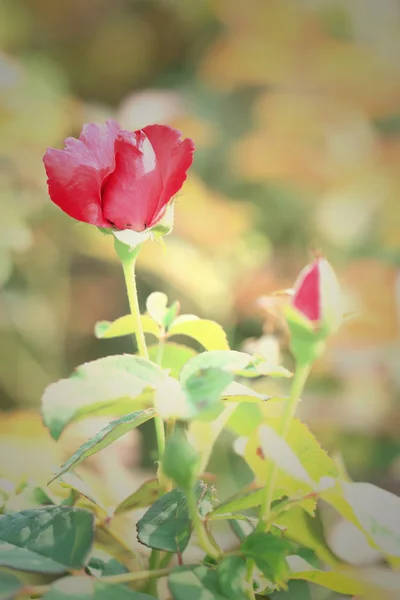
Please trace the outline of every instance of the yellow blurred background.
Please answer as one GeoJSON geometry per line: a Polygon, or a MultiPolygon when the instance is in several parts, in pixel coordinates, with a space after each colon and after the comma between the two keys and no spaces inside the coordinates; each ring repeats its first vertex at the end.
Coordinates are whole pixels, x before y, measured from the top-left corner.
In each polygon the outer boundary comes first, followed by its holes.
{"type": "MultiPolygon", "coordinates": [[[[131,339],[96,340],[92,332],[97,319],[113,319],[128,312],[123,279],[110,239],[92,227],[72,221],[48,200],[42,157],[48,146],[61,147],[66,136],[79,134],[83,122],[116,118],[124,128],[132,130],[153,122],[172,124],[194,139],[197,147],[194,166],[177,202],[174,233],[166,238],[166,251],[158,244],[147,244],[138,262],[141,306],[152,290],[166,291],[171,301],[180,299],[182,310],[221,321],[234,349],[253,348],[280,356],[291,367],[277,301],[268,297],[275,290],[289,287],[316,247],[322,249],[339,274],[345,293],[349,316],[339,335],[330,344],[326,356],[317,364],[301,405],[301,414],[329,451],[340,453],[351,476],[400,492],[400,376],[399,327],[400,305],[400,6],[397,0],[43,0],[1,0],[0,5],[0,410],[0,477],[25,477],[41,464],[53,445],[43,432],[39,414],[40,399],[46,384],[69,375],[76,365],[112,353],[131,352],[131,339]],[[43,440],[43,454],[29,454],[43,440]]],[[[280,391],[279,384],[266,382],[267,390],[280,391]]],[[[76,442],[62,442],[69,452],[76,442]]]]}

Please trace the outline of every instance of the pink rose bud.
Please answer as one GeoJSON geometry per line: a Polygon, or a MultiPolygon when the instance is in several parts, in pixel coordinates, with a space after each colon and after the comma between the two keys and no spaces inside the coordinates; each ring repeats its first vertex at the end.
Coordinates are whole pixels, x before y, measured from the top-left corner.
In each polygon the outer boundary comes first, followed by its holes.
{"type": "Polygon", "coordinates": [[[294,293],[286,314],[289,327],[291,331],[291,345],[292,351],[296,358],[308,362],[314,360],[324,350],[326,338],[336,332],[340,326],[343,318],[343,304],[341,290],[335,273],[330,265],[325,259],[318,257],[309,265],[302,270],[294,286],[294,293]]]}
{"type": "Polygon", "coordinates": [[[341,324],[343,316],[343,307],[341,291],[336,275],[329,263],[324,258],[317,258],[309,265],[302,270],[294,286],[294,295],[292,301],[292,306],[316,329],[324,329],[328,335],[336,332],[341,324]]]}

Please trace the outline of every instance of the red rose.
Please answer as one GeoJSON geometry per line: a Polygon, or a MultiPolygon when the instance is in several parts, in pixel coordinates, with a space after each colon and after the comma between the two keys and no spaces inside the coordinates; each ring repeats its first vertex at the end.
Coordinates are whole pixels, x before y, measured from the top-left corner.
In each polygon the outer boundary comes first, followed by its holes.
{"type": "Polygon", "coordinates": [[[79,221],[86,222],[103,228],[128,229],[140,232],[155,226],[163,217],[167,206],[173,197],[181,188],[186,178],[186,172],[193,162],[194,142],[188,138],[180,140],[181,132],[165,125],[151,125],[134,132],[123,131],[115,121],[109,120],[105,125],[85,124],[79,139],[71,138],[65,139],[65,150],[48,149],[44,157],[50,199],[69,215],[79,221]]]}

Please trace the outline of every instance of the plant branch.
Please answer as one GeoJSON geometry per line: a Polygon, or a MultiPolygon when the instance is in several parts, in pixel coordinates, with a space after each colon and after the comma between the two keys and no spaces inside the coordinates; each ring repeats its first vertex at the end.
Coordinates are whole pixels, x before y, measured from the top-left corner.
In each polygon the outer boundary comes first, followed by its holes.
{"type": "MultiPolygon", "coordinates": [[[[134,322],[134,330],[139,356],[149,359],[149,357],[144,334],[142,325],[137,291],[135,270],[136,262],[141,246],[139,245],[132,249],[128,246],[115,238],[114,243],[115,249],[121,261],[124,274],[127,292],[131,314],[134,322]]],[[[158,460],[161,461],[165,447],[165,438],[164,423],[157,414],[154,418],[158,450],[158,460]]]]}
{"type": "MultiPolygon", "coordinates": [[[[301,364],[297,363],[295,372],[292,384],[290,396],[286,403],[280,422],[278,433],[284,440],[287,436],[291,422],[295,414],[299,399],[309,374],[311,367],[311,363],[301,364]]],[[[271,507],[277,472],[277,466],[273,461],[269,460],[265,486],[259,513],[259,518],[256,531],[261,532],[267,532],[271,524],[271,507]]],[[[253,582],[255,563],[253,559],[248,559],[246,573],[247,592],[249,600],[254,600],[253,582]]]]}
{"type": "MultiPolygon", "coordinates": [[[[295,414],[299,399],[310,371],[311,365],[309,364],[301,365],[297,364],[292,384],[290,396],[286,403],[280,422],[278,433],[283,439],[286,439],[290,426],[292,420],[295,414]]],[[[259,513],[259,520],[257,528],[258,531],[267,531],[269,522],[271,506],[277,473],[277,464],[269,459],[265,486],[259,513]]]]}
{"type": "Polygon", "coordinates": [[[208,555],[215,560],[219,559],[221,555],[221,551],[217,546],[215,542],[210,538],[198,511],[197,506],[197,502],[194,490],[190,489],[186,491],[189,514],[193,524],[195,532],[197,536],[199,545],[204,551],[208,555]]]}
{"type": "Polygon", "coordinates": [[[133,250],[116,238],[114,240],[114,247],[121,261],[124,275],[130,310],[134,324],[134,333],[137,345],[138,353],[140,357],[148,358],[148,353],[144,334],[142,326],[137,291],[135,270],[136,262],[141,246],[137,245],[133,250]]]}
{"type": "MultiPolygon", "coordinates": [[[[139,571],[101,577],[101,581],[105,583],[114,584],[128,583],[138,581],[149,579],[155,579],[165,577],[170,573],[170,569],[165,568],[165,569],[139,571]]],[[[19,592],[19,596],[42,596],[51,590],[51,585],[31,586],[28,585],[19,592]]],[[[89,576],[87,577],[94,581],[99,578],[89,576]]]]}

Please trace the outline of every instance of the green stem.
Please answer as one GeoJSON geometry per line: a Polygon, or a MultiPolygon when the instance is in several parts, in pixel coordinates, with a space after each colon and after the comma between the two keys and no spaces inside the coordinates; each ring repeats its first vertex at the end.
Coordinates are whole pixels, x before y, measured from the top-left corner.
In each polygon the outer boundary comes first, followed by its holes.
{"type": "MultiPolygon", "coordinates": [[[[286,439],[290,426],[292,420],[295,414],[300,396],[302,392],[310,371],[311,364],[297,364],[292,384],[290,397],[286,403],[280,422],[278,433],[283,439],[286,439]]],[[[262,501],[259,513],[259,522],[257,528],[258,531],[267,531],[271,507],[277,472],[277,465],[272,461],[268,461],[268,468],[262,501]]]]}
{"type": "MultiPolygon", "coordinates": [[[[149,572],[152,573],[157,572],[159,566],[160,556],[160,550],[152,549],[149,561],[149,572]]],[[[151,595],[157,597],[158,588],[157,581],[154,577],[150,577],[146,586],[146,592],[151,595]]]]}
{"type": "MultiPolygon", "coordinates": [[[[139,357],[140,356],[148,359],[149,357],[144,334],[142,325],[137,291],[135,271],[136,262],[141,246],[139,245],[132,249],[127,245],[114,238],[114,247],[121,261],[124,274],[127,292],[131,314],[134,322],[134,328],[139,357]]],[[[165,447],[165,434],[163,420],[158,416],[154,417],[158,449],[158,460],[161,461],[165,447]]]]}
{"type": "Polygon", "coordinates": [[[174,556],[174,553],[172,552],[166,552],[163,558],[159,561],[159,565],[160,569],[163,569],[168,567],[174,556]]]}
{"type": "Polygon", "coordinates": [[[149,570],[141,571],[130,573],[124,573],[116,575],[106,576],[102,577],[102,581],[109,583],[124,583],[138,581],[148,579],[156,579],[164,577],[168,575],[171,569],[158,569],[156,570],[149,570]]]}
{"type": "Polygon", "coordinates": [[[157,348],[156,361],[155,359],[156,364],[160,365],[161,367],[163,357],[164,349],[164,342],[161,340],[160,340],[157,348]]]}
{"type": "MultiPolygon", "coordinates": [[[[290,397],[286,403],[280,422],[278,433],[284,440],[287,436],[291,422],[295,414],[300,396],[302,392],[311,368],[311,363],[297,363],[291,389],[290,397]]],[[[271,523],[271,507],[276,479],[277,471],[277,467],[275,463],[269,460],[264,491],[259,513],[259,520],[255,531],[262,532],[267,532],[271,523]]],[[[247,590],[249,600],[253,600],[254,596],[253,585],[253,581],[255,564],[253,559],[249,559],[247,562],[246,576],[247,590]]]]}
{"type": "Polygon", "coordinates": [[[196,496],[193,489],[189,489],[186,491],[189,514],[193,524],[194,530],[197,536],[199,545],[206,554],[215,560],[219,559],[221,555],[221,551],[210,538],[198,511],[196,496]]]}
{"type": "MultiPolygon", "coordinates": [[[[159,569],[157,570],[149,570],[125,573],[115,575],[105,576],[100,579],[106,583],[115,584],[133,582],[148,579],[155,579],[165,577],[170,573],[170,569],[159,569]]],[[[48,592],[51,588],[51,585],[44,585],[40,586],[26,586],[20,593],[21,596],[42,596],[48,592]]],[[[94,577],[89,576],[87,577],[94,580],[94,577]]]]}
{"type": "Polygon", "coordinates": [[[137,345],[139,357],[149,358],[144,334],[142,326],[137,291],[135,270],[136,262],[141,246],[139,245],[132,249],[115,238],[114,241],[114,247],[121,261],[124,274],[126,287],[131,314],[134,322],[134,333],[137,345]]]}
{"type": "Polygon", "coordinates": [[[167,439],[169,439],[173,433],[175,426],[176,420],[173,418],[172,418],[167,421],[167,425],[166,434],[167,439]]]}
{"type": "MultiPolygon", "coordinates": [[[[114,243],[115,249],[121,261],[124,275],[131,314],[134,322],[134,330],[139,356],[148,359],[149,357],[142,325],[137,291],[135,271],[136,262],[140,249],[140,244],[132,249],[115,238],[114,243]]],[[[154,419],[158,451],[158,461],[160,466],[165,449],[165,434],[164,423],[161,417],[156,415],[154,419]]],[[[150,572],[155,572],[158,566],[159,552],[153,549],[150,558],[150,572]]],[[[148,584],[149,592],[156,593],[156,586],[151,579],[148,584]]],[[[165,487],[162,476],[159,465],[159,481],[161,487],[165,487]]]]}

